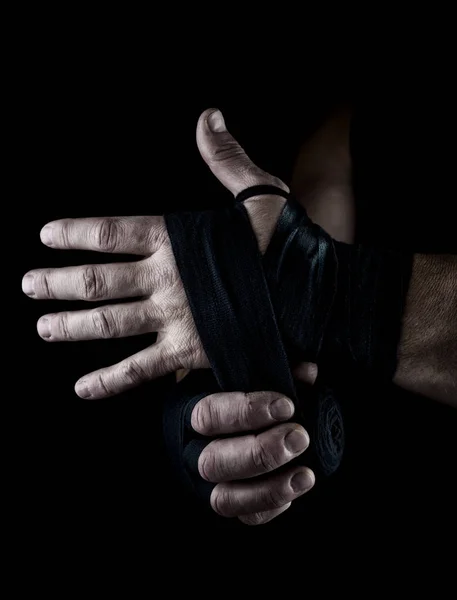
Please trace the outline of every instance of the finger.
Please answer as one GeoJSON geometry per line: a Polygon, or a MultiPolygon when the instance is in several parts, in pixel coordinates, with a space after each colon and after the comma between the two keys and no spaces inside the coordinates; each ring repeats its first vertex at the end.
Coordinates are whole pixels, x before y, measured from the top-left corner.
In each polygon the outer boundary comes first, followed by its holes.
{"type": "Polygon", "coordinates": [[[273,510],[254,513],[247,515],[240,516],[239,519],[242,523],[252,526],[264,524],[270,521],[278,516],[287,510],[291,505],[291,501],[289,503],[278,509],[273,510]]]}
{"type": "Polygon", "coordinates": [[[254,513],[280,509],[308,491],[313,487],[315,480],[314,473],[306,467],[299,467],[287,472],[273,475],[263,478],[239,482],[219,483],[212,491],[210,500],[213,510],[218,514],[225,517],[235,517],[254,513]]]}
{"type": "Polygon", "coordinates": [[[171,348],[163,341],[152,345],[144,350],[135,354],[115,365],[95,371],[81,378],[75,385],[75,390],[78,396],[85,399],[100,399],[110,397],[136,387],[142,383],[167,374],[180,368],[179,363],[171,348]]]}
{"type": "Polygon", "coordinates": [[[166,238],[167,234],[163,217],[157,216],[137,216],[135,217],[104,217],[77,219],[64,219],[51,222],[44,226],[40,233],[41,240],[45,245],[60,249],[76,249],[89,250],[108,253],[125,253],[141,255],[147,255],[156,251],[166,238]]]}
{"type": "Polygon", "coordinates": [[[74,300],[96,301],[120,298],[142,296],[151,294],[159,278],[152,264],[145,261],[138,262],[89,265],[49,269],[40,269],[31,271],[24,276],[22,284],[23,291],[33,299],[51,299],[74,300]]]}
{"type": "Polygon", "coordinates": [[[293,376],[297,379],[312,386],[315,382],[318,374],[318,368],[315,363],[307,362],[300,362],[292,371],[293,376]]]}
{"type": "Polygon", "coordinates": [[[158,331],[163,325],[158,309],[153,306],[150,300],[122,304],[105,306],[96,309],[68,312],[63,312],[45,315],[38,320],[37,327],[39,335],[45,340],[51,342],[120,338],[158,331]]]}
{"type": "Polygon", "coordinates": [[[292,423],[279,425],[257,435],[249,435],[219,439],[212,441],[204,448],[199,457],[198,462],[199,474],[206,480],[212,482],[220,482],[244,479],[261,475],[279,468],[301,454],[309,446],[309,437],[306,431],[300,425],[292,423]]]}
{"type": "Polygon", "coordinates": [[[218,180],[231,192],[236,195],[245,189],[254,185],[265,184],[274,185],[289,192],[289,189],[281,180],[267,173],[255,165],[249,158],[241,147],[226,129],[225,122],[221,112],[216,109],[208,109],[201,114],[197,126],[197,144],[202,157],[218,180]]]}
{"type": "MultiPolygon", "coordinates": [[[[255,165],[248,157],[241,147],[226,129],[224,120],[220,111],[213,109],[208,109],[201,115],[197,125],[197,142],[201,155],[213,173],[224,186],[235,195],[252,186],[266,184],[278,187],[288,192],[289,188],[279,179],[267,173],[255,165]]],[[[247,210],[261,253],[265,252],[272,235],[278,219],[286,201],[283,197],[275,195],[263,195],[253,197],[245,201],[244,205],[247,210]]]]}
{"type": "Polygon", "coordinates": [[[191,423],[194,430],[203,435],[212,436],[259,429],[290,419],[294,412],[294,406],[291,400],[275,392],[255,392],[251,393],[237,392],[217,393],[209,395],[200,400],[194,407],[191,418],[191,423]]]}

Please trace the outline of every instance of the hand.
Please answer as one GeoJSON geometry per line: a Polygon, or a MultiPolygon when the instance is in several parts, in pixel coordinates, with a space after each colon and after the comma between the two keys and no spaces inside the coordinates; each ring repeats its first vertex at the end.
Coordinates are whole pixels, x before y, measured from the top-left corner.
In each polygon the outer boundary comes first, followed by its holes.
{"type": "MultiPolygon", "coordinates": [[[[217,483],[212,492],[210,502],[214,511],[223,517],[237,517],[244,523],[250,525],[264,524],[286,511],[294,500],[310,490],[314,484],[314,473],[309,469],[300,465],[274,472],[304,452],[309,444],[308,434],[299,424],[292,423],[277,424],[291,418],[295,407],[290,400],[274,392],[258,392],[250,393],[234,392],[212,394],[199,401],[193,409],[191,420],[194,430],[201,434],[213,437],[224,434],[237,434],[249,430],[249,434],[231,438],[215,439],[206,446],[199,457],[198,465],[200,474],[205,480],[217,483]],[[267,428],[271,428],[256,434],[251,432],[267,428]]],[[[316,376],[317,366],[303,363],[301,367],[301,379],[312,383],[316,376]]]]}
{"type": "MultiPolygon", "coordinates": [[[[98,399],[118,394],[143,382],[180,369],[207,368],[209,364],[197,332],[175,261],[163,217],[144,217],[118,217],[60,220],[47,224],[40,233],[43,243],[57,249],[79,249],[140,255],[144,259],[136,262],[34,270],[23,278],[23,291],[34,299],[56,299],[96,301],[136,297],[142,298],[129,303],[107,305],[100,308],[44,315],[37,323],[39,336],[48,341],[71,341],[123,337],[158,331],[157,343],[117,364],[86,375],[76,383],[76,393],[83,398],[98,399]]],[[[225,128],[221,113],[210,108],[201,115],[197,128],[197,143],[202,156],[216,177],[234,194],[257,184],[272,184],[289,191],[284,183],[255,166],[225,128]]],[[[285,200],[277,196],[264,196],[247,200],[245,204],[262,253],[266,249],[285,200]]]]}

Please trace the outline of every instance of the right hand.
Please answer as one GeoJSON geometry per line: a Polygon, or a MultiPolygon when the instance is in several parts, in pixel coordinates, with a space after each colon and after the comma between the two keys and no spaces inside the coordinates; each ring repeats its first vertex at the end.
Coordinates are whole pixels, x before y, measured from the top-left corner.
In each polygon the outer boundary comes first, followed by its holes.
{"type": "MultiPolygon", "coordinates": [[[[293,501],[311,489],[315,480],[313,472],[305,466],[282,467],[305,451],[309,444],[308,434],[301,425],[294,423],[280,423],[291,418],[294,412],[293,402],[275,392],[256,392],[250,393],[234,392],[208,395],[195,405],[191,419],[192,426],[199,434],[214,437],[225,434],[249,433],[245,435],[212,440],[203,450],[198,459],[199,472],[203,479],[217,484],[211,494],[210,503],[216,513],[225,517],[238,517],[244,524],[255,525],[267,523],[287,510],[293,501]],[[264,430],[257,434],[252,431],[264,430]]],[[[314,382],[316,366],[303,363],[300,378],[309,383],[314,382]]]]}

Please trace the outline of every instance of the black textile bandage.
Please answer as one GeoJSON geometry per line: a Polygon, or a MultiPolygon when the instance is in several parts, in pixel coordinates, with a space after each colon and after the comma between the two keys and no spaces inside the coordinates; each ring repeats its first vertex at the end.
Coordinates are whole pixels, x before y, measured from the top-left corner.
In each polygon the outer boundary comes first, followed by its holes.
{"type": "Polygon", "coordinates": [[[298,352],[302,359],[315,361],[319,355],[319,365],[327,366],[329,371],[360,370],[371,376],[390,382],[395,374],[401,323],[412,267],[412,255],[357,244],[351,245],[333,240],[322,228],[311,221],[303,208],[291,197],[279,217],[273,237],[264,255],[263,266],[281,333],[288,353],[298,352]]]}
{"type": "MultiPolygon", "coordinates": [[[[245,208],[241,203],[229,208],[216,211],[177,213],[165,217],[175,257],[198,331],[214,375],[214,383],[209,374],[203,379],[203,372],[190,373],[177,387],[175,395],[165,407],[164,436],[174,463],[187,470],[187,477],[195,488],[201,488],[201,480],[196,469],[197,452],[188,452],[188,445],[202,449],[205,439],[196,444],[192,443],[198,437],[184,418],[179,399],[181,392],[194,406],[196,394],[190,398],[187,386],[191,385],[199,393],[211,393],[205,385],[211,385],[213,391],[242,391],[246,392],[270,390],[283,393],[295,403],[294,421],[301,423],[309,432],[311,443],[304,456],[306,463],[318,475],[327,475],[336,470],[342,458],[344,443],[343,423],[339,405],[328,387],[319,378],[313,387],[301,386],[299,391],[293,380],[289,366],[289,358],[285,350],[279,330],[262,264],[263,260],[245,208]]],[[[277,193],[277,189],[269,185],[249,189],[250,195],[277,193]]]]}
{"type": "Polygon", "coordinates": [[[175,257],[198,331],[213,372],[196,370],[179,383],[164,410],[164,436],[170,454],[182,477],[201,496],[207,498],[214,485],[204,481],[198,474],[197,461],[202,449],[212,440],[198,435],[190,427],[190,413],[200,398],[217,391],[278,391],[291,398],[295,405],[294,421],[301,423],[310,434],[311,445],[306,452],[295,460],[312,468],[318,476],[331,474],[340,464],[344,446],[344,432],[341,412],[332,389],[332,378],[346,369],[362,369],[389,381],[394,375],[401,317],[411,268],[411,257],[336,242],[320,227],[311,221],[303,208],[284,191],[273,186],[255,186],[239,194],[236,205],[224,210],[172,214],[165,217],[175,257]],[[279,195],[288,198],[264,256],[260,255],[254,233],[242,201],[261,194],[279,195]],[[293,383],[289,365],[291,359],[319,362],[319,377],[312,389],[293,383]]]}

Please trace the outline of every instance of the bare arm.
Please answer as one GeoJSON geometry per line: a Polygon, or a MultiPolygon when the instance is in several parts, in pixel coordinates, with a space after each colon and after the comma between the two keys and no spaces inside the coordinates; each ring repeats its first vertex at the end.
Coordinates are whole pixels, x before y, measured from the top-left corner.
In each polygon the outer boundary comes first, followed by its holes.
{"type": "Polygon", "coordinates": [[[404,317],[398,357],[398,366],[394,380],[400,387],[452,405],[457,407],[457,257],[448,255],[423,255],[417,254],[414,258],[413,269],[404,317]]]}
{"type": "Polygon", "coordinates": [[[335,239],[348,243],[354,243],[355,227],[355,204],[352,187],[352,169],[349,145],[349,138],[351,115],[350,107],[340,107],[328,117],[322,125],[309,139],[305,140],[296,159],[291,188],[298,200],[305,208],[311,219],[322,227],[335,239]]]}
{"type": "MultiPolygon", "coordinates": [[[[457,407],[457,257],[446,255],[419,255],[415,255],[398,354],[398,366],[394,381],[400,387],[452,405],[457,407]]],[[[355,222],[355,209],[351,183],[351,160],[349,148],[350,109],[342,108],[333,114],[312,137],[304,142],[296,162],[292,184],[292,188],[297,198],[314,221],[320,225],[335,239],[349,243],[354,242],[355,222]]]]}

